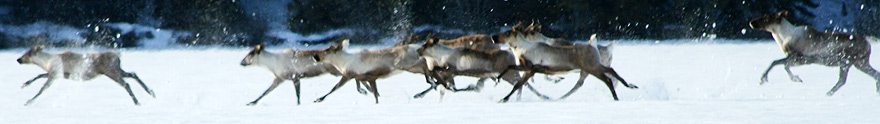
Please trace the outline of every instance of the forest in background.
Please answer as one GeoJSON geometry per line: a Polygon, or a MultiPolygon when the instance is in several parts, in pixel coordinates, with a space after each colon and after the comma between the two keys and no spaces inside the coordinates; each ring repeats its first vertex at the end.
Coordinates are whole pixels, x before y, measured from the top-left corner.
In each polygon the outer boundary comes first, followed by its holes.
{"type": "Polygon", "coordinates": [[[374,44],[399,40],[409,35],[430,33],[441,38],[451,38],[471,34],[492,34],[502,31],[519,22],[529,23],[533,21],[544,25],[543,33],[549,36],[573,40],[584,40],[596,32],[604,39],[687,39],[710,38],[741,39],[769,39],[769,33],[751,30],[747,23],[750,19],[782,10],[794,12],[789,19],[796,24],[817,26],[820,30],[837,31],[866,35],[879,35],[880,1],[876,0],[104,0],[100,1],[90,0],[2,0],[0,4],[0,48],[10,48],[37,45],[53,45],[60,46],[87,45],[113,47],[136,47],[147,39],[157,37],[154,31],[132,31],[107,25],[120,23],[174,31],[172,39],[175,43],[189,45],[218,45],[231,46],[252,45],[264,42],[273,44],[290,43],[320,43],[336,41],[341,38],[352,39],[353,44],[374,44]],[[76,32],[82,41],[57,40],[57,36],[46,32],[21,35],[21,28],[9,28],[34,24],[60,25],[76,32]],[[280,31],[304,36],[322,34],[330,36],[318,38],[286,37],[280,31]]]}

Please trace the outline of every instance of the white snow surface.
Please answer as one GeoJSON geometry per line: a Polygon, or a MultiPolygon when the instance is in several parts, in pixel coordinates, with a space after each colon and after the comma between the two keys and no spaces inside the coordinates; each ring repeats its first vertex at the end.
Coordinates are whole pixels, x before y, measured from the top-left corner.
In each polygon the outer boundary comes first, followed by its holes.
{"type": "MultiPolygon", "coordinates": [[[[772,41],[744,44],[709,43],[671,44],[618,44],[615,49],[612,67],[628,82],[638,85],[640,89],[616,88],[621,101],[613,101],[607,88],[597,78],[589,77],[582,88],[565,100],[543,101],[527,90],[507,103],[496,103],[513,88],[504,81],[500,84],[488,83],[481,92],[458,92],[442,91],[444,95],[434,90],[422,99],[412,99],[413,95],[428,87],[421,75],[402,73],[378,80],[379,104],[374,104],[372,95],[363,95],[356,92],[354,82],[349,82],[321,103],[311,102],[329,91],[340,78],[328,75],[302,80],[301,105],[297,105],[293,85],[288,81],[269,94],[257,106],[244,106],[256,98],[271,85],[273,77],[267,70],[257,67],[243,67],[238,64],[250,48],[154,49],[120,49],[123,70],[137,74],[157,95],[153,99],[132,79],[126,79],[142,105],[135,106],[123,88],[105,76],[82,82],[59,79],[30,106],[22,105],[39,91],[46,79],[38,80],[28,87],[20,88],[24,82],[44,72],[34,65],[20,65],[13,60],[21,56],[26,49],[0,50],[0,78],[4,81],[0,85],[0,123],[83,123],[88,124],[105,123],[368,123],[644,123],[880,123],[880,96],[876,90],[876,81],[856,69],[850,71],[847,83],[833,96],[824,95],[838,79],[838,68],[815,65],[795,67],[791,70],[803,79],[804,83],[791,82],[781,66],[770,72],[769,83],[759,86],[760,75],[771,61],[785,56],[772,41]]],[[[543,75],[537,75],[533,84],[539,91],[552,97],[560,96],[569,90],[577,79],[577,73],[563,74],[566,79],[557,84],[544,80],[543,75]]],[[[474,82],[477,78],[460,77],[456,80],[461,88],[474,82]]],[[[877,54],[873,54],[873,65],[880,65],[877,54]]],[[[278,52],[283,48],[270,47],[269,51],[278,52]]],[[[59,51],[64,48],[52,48],[48,51],[59,51]]]]}

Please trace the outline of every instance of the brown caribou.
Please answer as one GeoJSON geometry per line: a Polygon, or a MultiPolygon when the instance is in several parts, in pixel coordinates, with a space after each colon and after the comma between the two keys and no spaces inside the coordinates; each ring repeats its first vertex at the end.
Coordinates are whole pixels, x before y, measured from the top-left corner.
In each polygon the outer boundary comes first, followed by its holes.
{"type": "Polygon", "coordinates": [[[792,24],[784,17],[788,15],[788,11],[782,11],[777,13],[766,15],[748,22],[753,29],[769,31],[774,39],[782,50],[786,55],[786,57],[772,62],[761,78],[761,84],[768,82],[767,77],[770,70],[775,66],[782,64],[790,77],[790,79],[796,82],[803,82],[800,78],[792,74],[789,68],[792,66],[798,66],[808,64],[819,64],[827,66],[835,66],[839,67],[839,80],[826,95],[830,96],[834,94],[839,88],[845,84],[850,67],[854,66],[859,70],[871,76],[877,81],[876,86],[880,93],[880,74],[870,64],[869,59],[871,52],[871,47],[868,40],[876,41],[876,38],[836,32],[825,32],[817,30],[810,26],[796,26],[792,24]]]}
{"type": "Polygon", "coordinates": [[[29,105],[49,87],[58,76],[62,76],[66,79],[81,81],[85,81],[90,80],[99,75],[104,75],[115,81],[126,90],[136,105],[140,105],[130,88],[129,84],[122,79],[125,78],[132,78],[136,80],[148,94],[155,98],[154,92],[144,84],[135,73],[127,72],[121,69],[119,55],[116,51],[111,51],[89,54],[80,54],[67,51],[63,51],[55,54],[43,52],[43,46],[31,47],[24,55],[16,61],[21,64],[33,64],[38,66],[48,73],[39,74],[39,76],[27,81],[23,84],[22,88],[28,86],[37,79],[46,78],[46,82],[34,97],[27,101],[25,105],[29,105]]]}
{"type": "MultiPolygon", "coordinates": [[[[393,74],[401,70],[418,73],[427,73],[424,60],[420,59],[416,52],[418,45],[412,44],[408,45],[400,45],[386,49],[370,51],[365,50],[355,53],[346,52],[341,50],[347,45],[332,45],[325,49],[318,52],[307,54],[312,56],[315,61],[328,63],[341,73],[342,77],[330,92],[314,101],[321,102],[329,95],[342,86],[348,81],[352,79],[360,81],[368,82],[367,88],[372,92],[377,104],[379,94],[377,91],[376,80],[380,78],[384,78],[393,74]]],[[[426,80],[429,78],[426,74],[426,80]]],[[[344,42],[342,44],[348,44],[344,42]]]]}
{"type": "MultiPolygon", "coordinates": [[[[304,78],[309,78],[318,76],[327,73],[337,76],[341,74],[330,65],[325,63],[316,62],[312,56],[302,56],[297,53],[310,53],[319,51],[317,50],[298,50],[291,48],[282,50],[281,53],[272,53],[265,50],[266,46],[265,42],[254,47],[241,62],[242,66],[256,65],[265,68],[271,72],[272,72],[275,78],[271,86],[260,96],[255,100],[246,105],[251,106],[256,105],[262,98],[273,90],[284,81],[289,80],[293,82],[297,98],[297,104],[300,105],[300,80],[304,78]]],[[[358,92],[362,94],[366,94],[366,91],[360,88],[360,83],[358,83],[358,92]]]]}
{"type": "MultiPolygon", "coordinates": [[[[616,92],[613,85],[612,78],[619,80],[625,87],[635,89],[638,87],[628,83],[620,77],[614,69],[610,67],[602,65],[600,61],[600,57],[596,48],[588,44],[576,44],[569,46],[556,46],[550,45],[544,42],[537,42],[528,40],[524,37],[524,33],[515,27],[511,29],[493,36],[493,40],[496,43],[509,45],[511,50],[519,59],[521,65],[517,66],[511,66],[509,69],[525,71],[523,79],[518,82],[512,90],[501,102],[505,102],[509,99],[510,95],[522,88],[525,80],[532,77],[535,73],[554,74],[565,73],[574,70],[580,70],[580,77],[575,86],[567,93],[559,99],[563,99],[575,92],[583,83],[585,78],[590,75],[593,75],[604,82],[611,92],[613,99],[618,100],[616,92]]],[[[506,70],[501,73],[502,75],[508,71],[506,70]]]]}
{"type": "MultiPolygon", "coordinates": [[[[446,76],[439,78],[439,83],[443,85],[450,84],[446,87],[454,87],[453,78],[458,75],[478,77],[482,79],[493,77],[508,67],[516,65],[514,56],[509,52],[497,49],[485,50],[460,47],[450,47],[437,43],[442,40],[434,39],[429,39],[418,49],[418,53],[428,61],[428,68],[434,73],[446,76]]],[[[522,77],[517,73],[509,73],[501,76],[502,79],[512,84],[522,77]]],[[[479,90],[483,85],[483,81],[478,81],[477,85],[468,87],[466,90],[479,90]]],[[[527,86],[538,96],[544,99],[550,98],[541,94],[530,85],[527,86]]],[[[415,96],[420,97],[436,86],[432,84],[432,87],[415,96]]]]}

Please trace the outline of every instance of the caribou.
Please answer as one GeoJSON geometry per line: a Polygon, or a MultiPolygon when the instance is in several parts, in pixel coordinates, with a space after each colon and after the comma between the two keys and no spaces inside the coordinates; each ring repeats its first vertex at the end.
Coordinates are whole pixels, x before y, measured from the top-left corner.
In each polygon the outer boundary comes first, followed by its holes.
{"type": "Polygon", "coordinates": [[[516,70],[525,71],[523,78],[519,81],[508,95],[499,102],[506,102],[513,93],[521,89],[527,79],[531,78],[535,73],[554,74],[565,73],[574,70],[580,70],[580,77],[575,86],[567,93],[559,99],[563,99],[575,92],[583,83],[585,78],[590,75],[593,75],[604,82],[610,91],[614,100],[619,100],[613,85],[612,78],[619,80],[624,86],[633,89],[637,89],[637,86],[628,83],[612,68],[601,64],[599,55],[597,49],[591,45],[587,44],[576,44],[568,46],[555,46],[542,42],[531,41],[526,39],[523,32],[516,28],[511,29],[493,36],[493,42],[500,44],[507,44],[520,61],[520,65],[516,66],[511,66],[500,74],[504,75],[509,70],[516,70]]]}
{"type": "MultiPolygon", "coordinates": [[[[315,61],[322,62],[332,65],[333,68],[340,72],[342,77],[338,83],[332,88],[330,92],[314,101],[315,102],[322,102],[325,98],[347,82],[352,79],[360,81],[368,82],[367,88],[373,93],[376,103],[378,103],[378,98],[379,94],[377,91],[376,80],[387,77],[403,70],[414,72],[419,72],[428,73],[425,66],[419,66],[420,64],[425,64],[423,60],[419,59],[417,54],[414,54],[416,45],[400,45],[386,49],[371,51],[363,50],[356,53],[350,53],[342,50],[346,45],[333,45],[316,53],[306,54],[312,56],[315,61]]],[[[343,41],[343,44],[347,44],[347,41],[343,41]]],[[[426,73],[426,81],[428,77],[426,73]]]]}
{"type": "MultiPolygon", "coordinates": [[[[435,73],[448,76],[440,78],[440,84],[451,84],[445,87],[455,87],[453,81],[454,76],[459,75],[478,77],[481,79],[476,86],[471,86],[466,89],[471,90],[479,90],[483,85],[482,79],[493,77],[505,69],[510,66],[516,65],[514,56],[509,52],[497,49],[487,50],[474,49],[462,47],[456,47],[452,48],[442,44],[437,44],[442,40],[434,39],[428,39],[417,51],[427,62],[428,69],[435,73]]],[[[500,78],[512,84],[522,77],[517,73],[508,73],[500,78]]],[[[544,99],[550,98],[541,94],[530,85],[527,87],[538,96],[544,99]]],[[[418,99],[437,85],[432,85],[432,87],[414,96],[418,99]]]]}
{"type": "Polygon", "coordinates": [[[46,82],[34,97],[27,101],[25,105],[29,105],[49,87],[51,86],[54,80],[61,76],[66,79],[80,81],[87,81],[92,79],[99,75],[104,75],[116,82],[126,90],[136,105],[140,105],[137,99],[134,95],[128,83],[123,80],[123,78],[132,78],[136,80],[148,94],[155,98],[153,91],[147,87],[135,73],[127,72],[121,69],[120,64],[119,53],[113,50],[104,52],[89,54],[80,54],[69,51],[64,51],[57,53],[49,53],[43,52],[43,46],[31,47],[22,57],[16,60],[20,64],[33,64],[38,66],[48,73],[40,74],[32,79],[27,81],[23,84],[22,89],[28,86],[33,82],[41,78],[47,78],[46,82]]]}
{"type": "Polygon", "coordinates": [[[871,52],[871,47],[868,40],[877,41],[877,38],[836,32],[825,32],[817,30],[810,26],[796,26],[792,24],[784,17],[788,15],[788,11],[782,11],[777,13],[764,16],[750,21],[749,24],[753,29],[762,30],[770,32],[774,40],[786,55],[787,57],[773,61],[762,75],[760,85],[768,82],[767,76],[769,72],[774,66],[783,65],[791,80],[797,82],[803,82],[800,78],[792,73],[789,68],[793,66],[797,66],[809,64],[818,64],[828,66],[835,66],[839,67],[839,77],[838,81],[826,95],[831,96],[841,87],[845,84],[849,70],[853,65],[859,70],[871,76],[876,80],[877,91],[880,92],[880,74],[870,64],[869,59],[871,52]]]}
{"type": "MultiPolygon", "coordinates": [[[[274,53],[266,51],[266,43],[262,43],[254,47],[241,62],[240,65],[246,67],[252,65],[260,66],[270,71],[275,77],[270,87],[261,95],[255,100],[246,105],[251,106],[255,105],[265,96],[286,80],[292,81],[294,85],[297,98],[297,104],[300,105],[300,79],[315,77],[327,73],[337,76],[341,74],[330,65],[325,63],[316,62],[311,56],[303,56],[300,54],[304,54],[317,52],[317,50],[299,50],[292,48],[282,50],[281,53],[274,53]]],[[[358,92],[366,95],[366,91],[360,88],[360,83],[358,83],[358,92]]]]}
{"type": "MultiPolygon", "coordinates": [[[[544,35],[540,32],[542,26],[533,22],[532,24],[525,28],[521,28],[521,23],[512,27],[522,29],[521,33],[526,40],[546,43],[552,46],[570,46],[575,44],[562,38],[551,38],[544,35]]],[[[598,44],[597,34],[592,34],[588,43],[589,44],[596,48],[600,56],[600,64],[610,67],[612,55],[611,57],[611,51],[613,47],[617,42],[616,41],[609,43],[611,44],[603,45],[598,44]]],[[[552,78],[548,76],[545,76],[545,79],[552,80],[556,83],[560,82],[564,78],[560,77],[552,78]]],[[[617,84],[618,80],[613,79],[613,84],[617,84]]]]}

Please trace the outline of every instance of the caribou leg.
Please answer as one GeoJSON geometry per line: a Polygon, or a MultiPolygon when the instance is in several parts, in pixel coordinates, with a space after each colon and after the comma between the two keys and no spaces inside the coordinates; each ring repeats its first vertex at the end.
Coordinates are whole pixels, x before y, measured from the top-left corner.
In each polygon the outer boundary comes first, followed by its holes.
{"type": "Polygon", "coordinates": [[[529,69],[523,66],[511,65],[499,73],[499,76],[496,77],[496,79],[502,79],[505,74],[509,72],[508,71],[512,70],[517,71],[530,71],[529,69]]]}
{"type": "Polygon", "coordinates": [[[461,89],[456,88],[454,80],[454,75],[450,75],[448,80],[446,80],[448,83],[447,88],[452,90],[454,92],[469,91],[473,91],[477,89],[475,85],[469,85],[468,87],[461,89]]]}
{"type": "Polygon", "coordinates": [[[113,73],[109,74],[104,74],[114,80],[116,82],[124,88],[128,93],[136,105],[140,105],[137,99],[130,88],[130,87],[129,83],[125,82],[123,79],[124,73],[113,73]]]}
{"type": "Polygon", "coordinates": [[[587,73],[584,71],[583,70],[580,74],[579,78],[575,85],[569,92],[565,94],[561,97],[558,99],[564,99],[571,95],[572,94],[580,88],[584,82],[585,78],[589,76],[589,73],[587,73]]]}
{"type": "MultiPolygon", "coordinates": [[[[632,84],[627,83],[613,68],[606,68],[606,72],[603,73],[607,74],[610,73],[612,77],[610,77],[606,75],[606,77],[616,79],[622,84],[626,87],[632,89],[638,89],[638,86],[636,86],[632,84]]],[[[614,82],[614,80],[611,80],[611,82],[614,82]]]]}
{"type": "Polygon", "coordinates": [[[608,77],[602,74],[592,74],[604,82],[609,89],[611,93],[613,98],[615,101],[619,101],[618,97],[612,83],[611,78],[608,77]]]}
{"type": "Polygon", "coordinates": [[[413,96],[413,98],[417,98],[416,99],[424,97],[425,94],[432,90],[436,89],[437,85],[438,84],[430,84],[431,86],[427,89],[413,96]]]}
{"type": "Polygon", "coordinates": [[[427,93],[432,90],[436,90],[436,89],[438,85],[442,85],[446,88],[448,89],[449,87],[446,83],[445,77],[443,77],[439,75],[440,73],[435,72],[436,70],[428,71],[426,67],[425,70],[425,77],[434,77],[432,78],[436,81],[432,82],[428,82],[429,85],[432,85],[429,88],[415,95],[414,98],[422,98],[427,93]]]}
{"type": "MultiPolygon", "coordinates": [[[[877,91],[880,92],[880,73],[873,68],[868,62],[869,61],[861,61],[863,62],[856,63],[855,66],[856,68],[865,73],[873,77],[877,82],[877,91]]],[[[865,60],[867,60],[866,58],[865,60]]]]}
{"type": "Polygon", "coordinates": [[[301,93],[300,86],[300,76],[297,76],[292,79],[295,89],[295,91],[297,99],[297,105],[300,105],[301,104],[300,99],[300,91],[301,93]]]}
{"type": "Polygon", "coordinates": [[[490,78],[485,77],[479,78],[474,88],[473,87],[474,91],[479,92],[480,92],[482,88],[485,84],[485,81],[489,79],[490,78]]]}
{"type": "Polygon", "coordinates": [[[54,77],[50,75],[50,76],[47,77],[47,81],[46,82],[38,92],[35,96],[28,100],[25,105],[26,106],[30,104],[38,97],[50,86],[51,86],[54,79],[54,77]]]}
{"type": "Polygon", "coordinates": [[[376,82],[374,81],[377,79],[372,79],[370,80],[369,81],[370,87],[370,91],[373,92],[375,101],[376,104],[380,103],[378,101],[379,94],[377,90],[376,82]]]}
{"type": "Polygon", "coordinates": [[[784,63],[784,68],[787,73],[788,74],[792,81],[797,82],[801,82],[801,83],[803,82],[801,78],[798,77],[800,76],[795,75],[791,72],[790,68],[792,65],[788,63],[786,63],[785,65],[784,63]]]}
{"type": "Polygon", "coordinates": [[[266,95],[275,89],[279,84],[283,82],[283,79],[277,78],[275,78],[273,82],[267,90],[260,96],[255,100],[246,105],[251,106],[253,106],[257,104],[259,100],[260,100],[266,95]]]}
{"type": "Polygon", "coordinates": [[[764,84],[764,83],[768,82],[768,74],[771,69],[775,66],[782,64],[790,59],[788,58],[790,57],[785,57],[787,58],[780,59],[773,61],[770,65],[762,75],[760,84],[764,84]]]}
{"type": "Polygon", "coordinates": [[[140,87],[141,85],[143,89],[144,88],[146,92],[154,98],[155,98],[155,96],[153,90],[152,90],[145,85],[141,79],[139,79],[139,77],[134,73],[126,73],[122,76],[132,78],[136,80],[140,85],[140,87]]]}
{"type": "Polygon", "coordinates": [[[44,78],[49,74],[47,73],[42,73],[44,74],[40,74],[34,78],[25,82],[21,87],[22,88],[24,88],[28,86],[33,82],[36,80],[38,80],[40,78],[44,78]]]}
{"type": "Polygon", "coordinates": [[[545,75],[545,80],[546,80],[550,81],[554,83],[558,83],[562,81],[562,80],[566,78],[560,76],[558,77],[551,77],[551,75],[545,75]]]}
{"type": "Polygon", "coordinates": [[[365,88],[369,89],[369,87],[366,83],[362,81],[356,80],[356,88],[359,93],[365,95],[367,94],[367,90],[363,89],[361,86],[363,83],[364,87],[367,87],[365,88]]]}
{"type": "Polygon", "coordinates": [[[532,77],[537,72],[531,71],[526,71],[524,75],[520,80],[516,82],[511,92],[505,97],[501,100],[499,102],[503,103],[507,102],[512,94],[518,90],[520,90],[521,89],[523,85],[527,84],[528,79],[532,77]]]}
{"type": "Polygon", "coordinates": [[[330,92],[314,101],[316,103],[322,102],[326,97],[342,86],[348,81],[352,79],[351,77],[346,76],[342,76],[342,77],[338,83],[332,88],[330,92]]]}
{"type": "MultiPolygon", "coordinates": [[[[519,74],[517,73],[508,73],[508,74],[503,76],[502,79],[506,81],[512,85],[516,85],[515,84],[514,82],[519,80],[521,78],[519,74]]],[[[545,100],[550,100],[550,97],[542,94],[535,89],[530,83],[526,83],[525,86],[537,96],[542,99],[545,100]]],[[[521,90],[517,92],[519,93],[517,94],[521,94],[522,90],[521,90]]]]}
{"type": "Polygon", "coordinates": [[[845,84],[847,77],[847,75],[851,65],[849,64],[845,64],[841,66],[840,69],[839,79],[837,83],[826,95],[831,96],[841,87],[845,84]]]}

